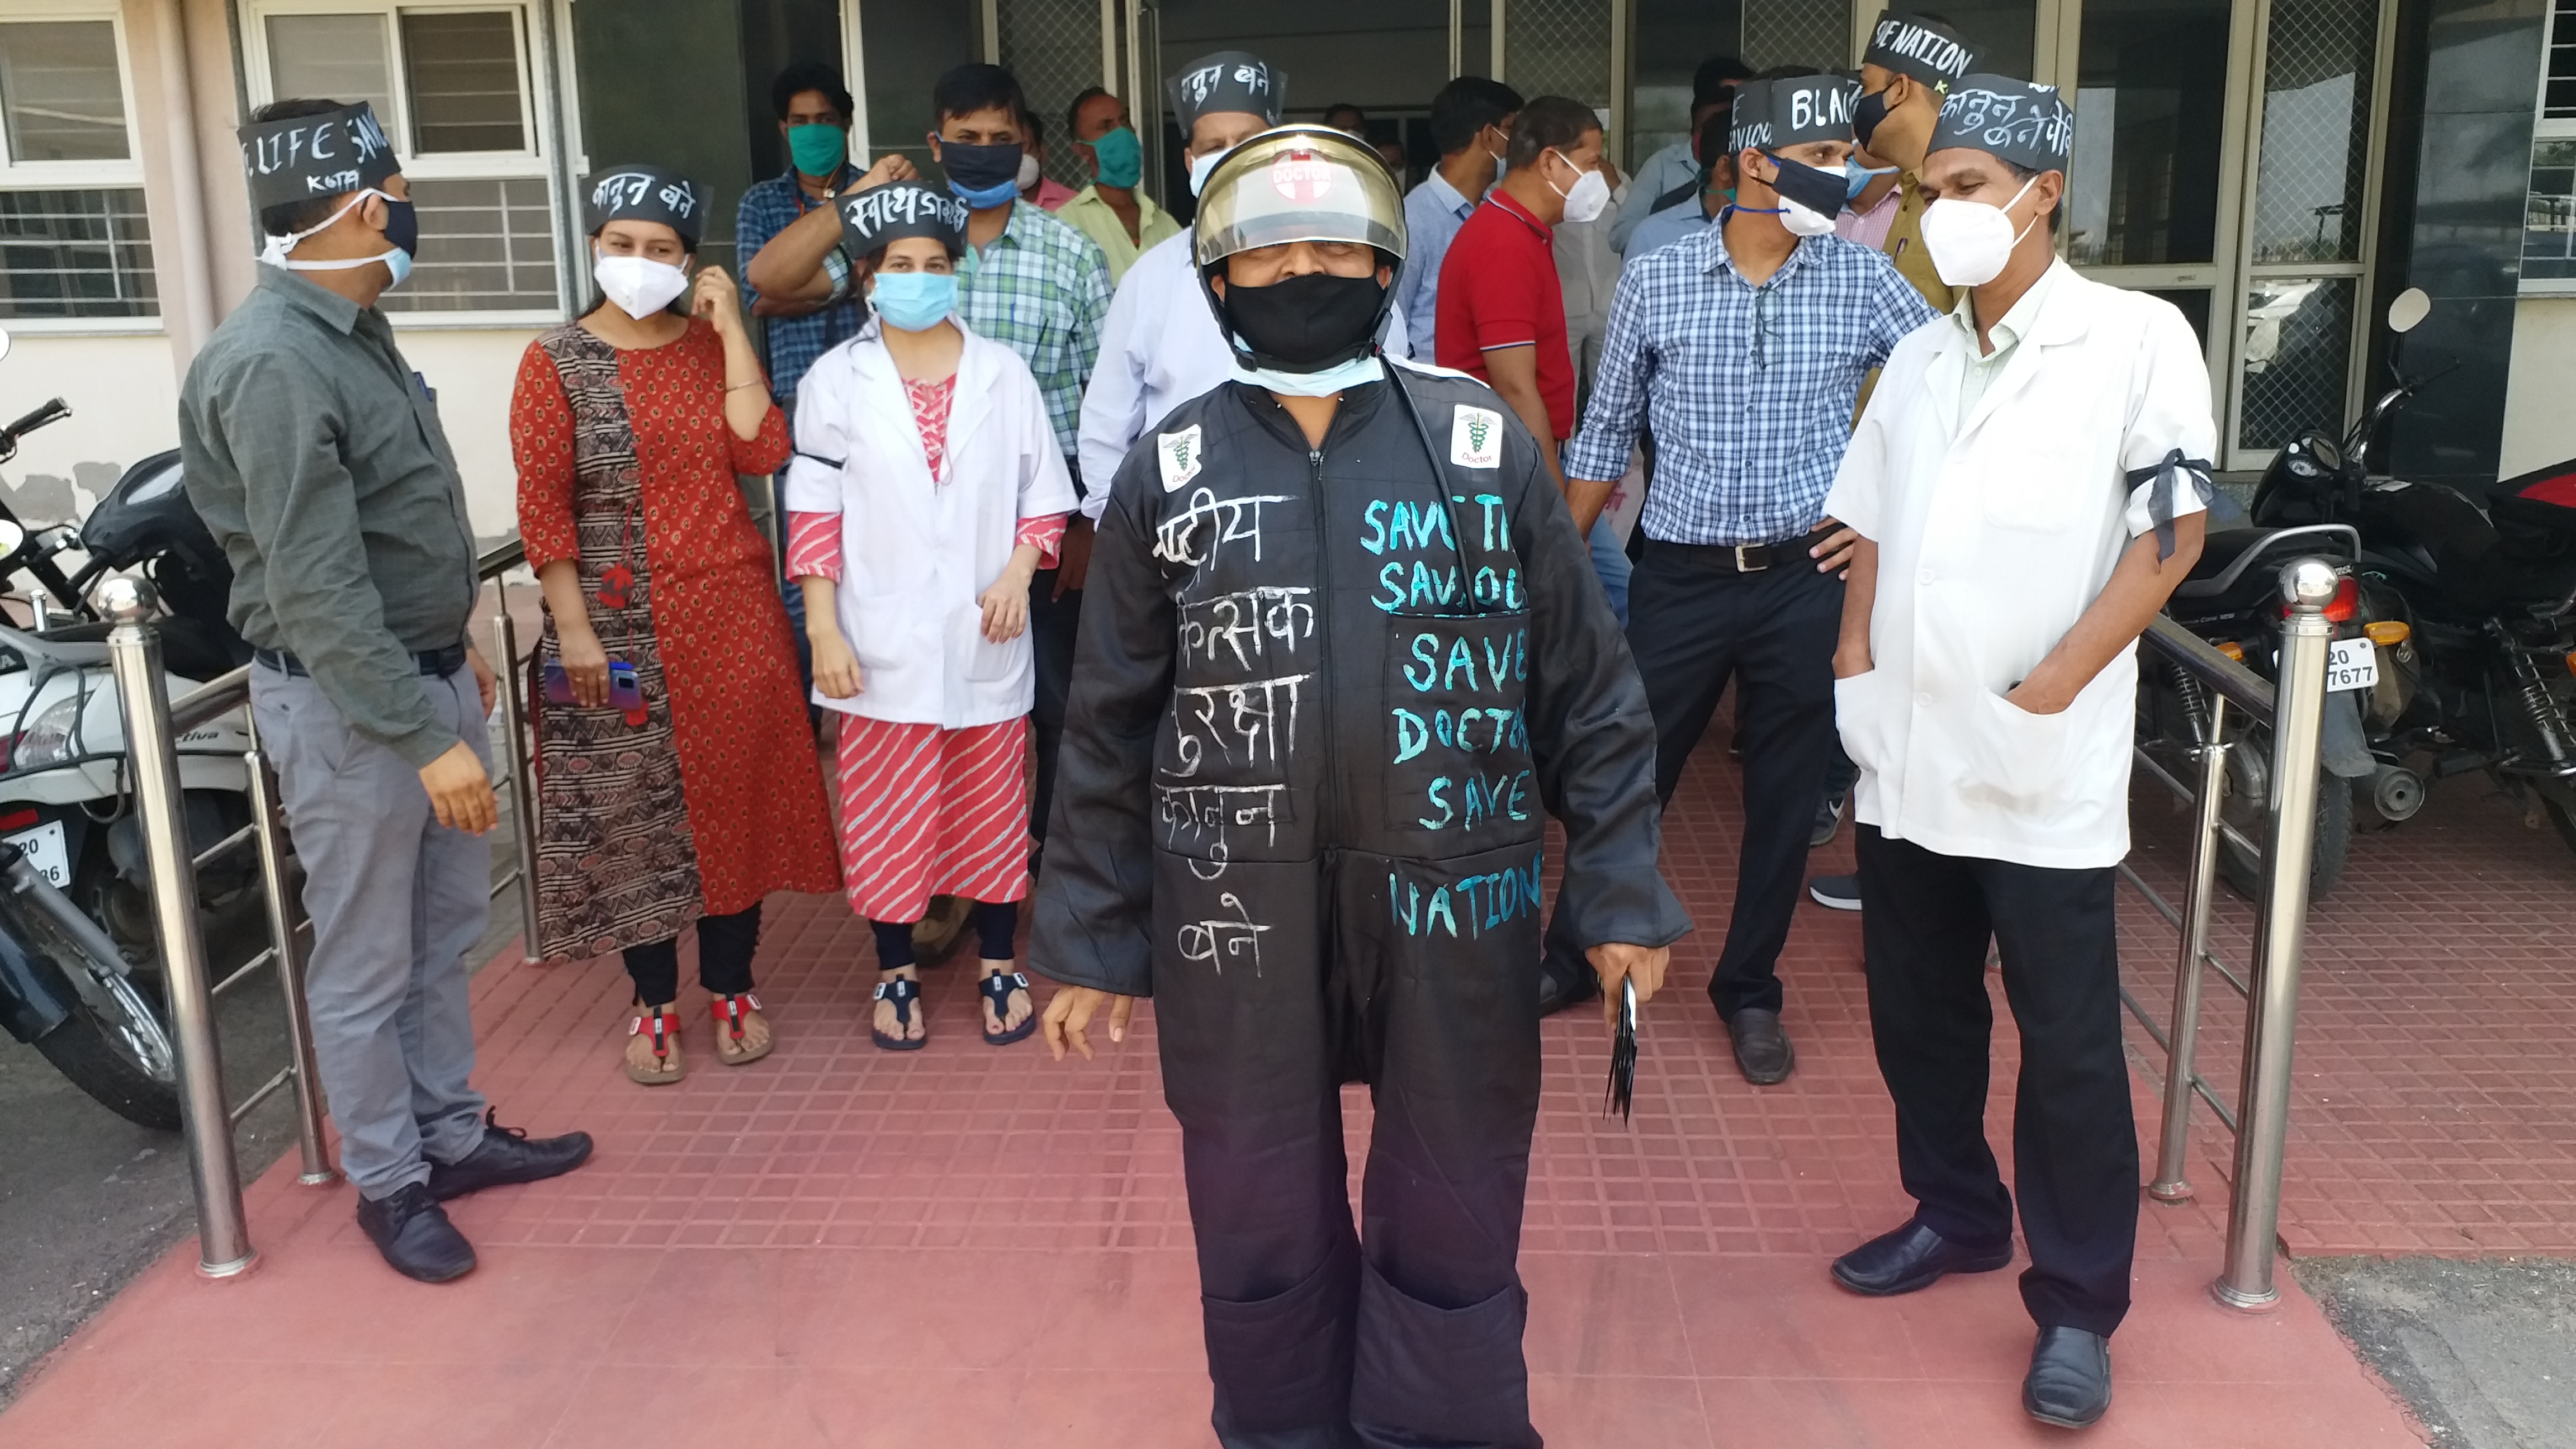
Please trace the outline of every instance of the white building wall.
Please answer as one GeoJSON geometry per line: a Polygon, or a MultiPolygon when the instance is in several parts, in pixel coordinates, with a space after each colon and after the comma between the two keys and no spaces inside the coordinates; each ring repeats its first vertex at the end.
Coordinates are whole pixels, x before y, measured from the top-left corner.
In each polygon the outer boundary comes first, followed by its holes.
{"type": "Polygon", "coordinates": [[[526,346],[539,334],[537,329],[465,330],[433,327],[407,328],[396,322],[401,351],[435,391],[439,414],[459,464],[476,535],[487,543],[516,531],[516,481],[508,430],[509,397],[526,346]]]}
{"type": "Polygon", "coordinates": [[[2500,461],[2500,476],[2509,477],[2576,457],[2576,377],[2576,297],[2524,296],[2517,305],[2500,461]]]}
{"type": "Polygon", "coordinates": [[[157,333],[115,336],[18,335],[0,367],[0,421],[21,416],[54,396],[62,397],[73,415],[25,438],[17,458],[0,469],[0,494],[29,526],[79,522],[133,462],[176,446],[176,385],[167,337],[157,333]]]}

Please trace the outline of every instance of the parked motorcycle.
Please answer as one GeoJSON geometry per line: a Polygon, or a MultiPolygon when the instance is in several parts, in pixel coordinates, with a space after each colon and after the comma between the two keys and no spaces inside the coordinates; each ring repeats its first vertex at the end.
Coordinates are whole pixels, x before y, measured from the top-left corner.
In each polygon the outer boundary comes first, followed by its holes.
{"type": "MultiPolygon", "coordinates": [[[[2546,816],[2571,849],[2576,849],[2576,484],[2576,461],[2499,483],[2484,502],[2454,487],[2369,474],[2369,447],[2381,423],[2443,374],[2406,378],[2392,349],[2392,385],[2340,447],[2317,433],[2305,436],[2268,471],[2252,508],[2258,525],[2350,525],[2358,535],[2357,614],[2389,667],[2363,687],[2370,756],[2367,801],[2379,819],[2394,826],[2417,813],[2434,782],[2481,772],[2533,816],[2546,816]]],[[[2388,324],[2402,338],[2430,309],[2418,291],[2393,303],[2388,324]]]]}
{"type": "MultiPolygon", "coordinates": [[[[2276,585],[2282,568],[2295,559],[2314,555],[2334,562],[2345,583],[2325,614],[2337,631],[2321,725],[2319,789],[2311,855],[2310,895],[2321,898],[2337,884],[2348,857],[2354,823],[2353,782],[2370,776],[2374,767],[2355,693],[2375,680],[2352,570],[2360,551],[2357,530],[2342,523],[2272,528],[2248,527],[2212,531],[2190,577],[2176,589],[2166,613],[2268,681],[2277,681],[2283,612],[2276,585]]],[[[2187,767],[2192,751],[2210,739],[2211,693],[2200,680],[2177,666],[2151,662],[2141,676],[2142,743],[2179,778],[2194,778],[2187,767]]],[[[2222,820],[2240,836],[2260,845],[2271,801],[2271,729],[2240,711],[2231,712],[2222,820]]],[[[2232,885],[2249,897],[2260,894],[2261,859],[2223,835],[2219,868],[2232,885]]]]}
{"type": "MultiPolygon", "coordinates": [[[[140,568],[159,584],[169,617],[159,620],[169,694],[174,698],[248,660],[249,650],[223,617],[230,570],[183,496],[177,454],[167,452],[131,467],[77,531],[62,526],[31,532],[0,501],[0,580],[25,579],[34,628],[0,627],[0,1026],[33,1045],[89,1095],[141,1126],[176,1130],[179,1106],[142,840],[127,787],[121,699],[112,676],[107,624],[96,619],[85,596],[110,571],[140,568]],[[57,559],[76,547],[88,555],[78,574],[66,578],[57,559]]],[[[201,853],[248,825],[247,732],[237,711],[199,726],[176,742],[191,843],[201,853]]],[[[200,904],[222,916],[256,907],[256,864],[247,851],[232,851],[199,872],[200,904]]],[[[58,398],[0,430],[0,463],[13,456],[23,435],[70,415],[58,398]]]]}

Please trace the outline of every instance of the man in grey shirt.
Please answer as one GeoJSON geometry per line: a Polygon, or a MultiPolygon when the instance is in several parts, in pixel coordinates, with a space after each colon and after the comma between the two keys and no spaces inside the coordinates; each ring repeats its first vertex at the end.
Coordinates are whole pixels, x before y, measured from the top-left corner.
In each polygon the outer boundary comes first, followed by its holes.
{"type": "Polygon", "coordinates": [[[255,650],[251,703],[264,745],[276,761],[290,833],[307,874],[303,901],[316,929],[309,981],[316,1054],[348,1175],[361,1194],[357,1220],[394,1269],[421,1281],[447,1281],[472,1270],[475,1255],[438,1204],[479,1188],[558,1175],[589,1156],[587,1134],[536,1140],[496,1126],[468,1081],[474,1062],[465,955],[486,926],[494,800],[485,760],[494,677],[466,636],[479,585],[460,478],[427,385],[407,366],[376,300],[409,272],[418,226],[391,148],[366,103],[283,101],[261,109],[240,132],[253,206],[267,240],[257,287],[194,360],[181,394],[180,427],[187,492],[236,571],[229,616],[255,650]]]}

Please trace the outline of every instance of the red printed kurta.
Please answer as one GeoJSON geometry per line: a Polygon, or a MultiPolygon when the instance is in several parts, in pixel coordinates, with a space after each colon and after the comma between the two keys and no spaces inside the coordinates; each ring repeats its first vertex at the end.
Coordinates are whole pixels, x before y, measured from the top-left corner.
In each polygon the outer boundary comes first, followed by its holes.
{"type": "MultiPolygon", "coordinates": [[[[909,922],[921,919],[934,893],[983,902],[1017,901],[1028,893],[1027,717],[956,730],[847,715],[841,717],[837,769],[842,812],[840,839],[844,889],[855,912],[874,921],[909,922]]],[[[840,578],[841,519],[832,513],[791,513],[787,569],[790,577],[840,578]]],[[[947,428],[956,384],[953,378],[904,383],[934,485],[947,484],[947,428]]],[[[1020,519],[1015,542],[1039,549],[1042,564],[1052,564],[1068,515],[1020,519]]]]}
{"type": "MultiPolygon", "coordinates": [[[[739,440],[724,419],[724,346],[710,325],[693,319],[681,340],[656,349],[618,350],[574,324],[549,332],[526,351],[512,401],[512,439],[519,470],[521,530],[530,567],[575,560],[594,628],[610,658],[634,663],[646,702],[640,718],[612,706],[590,710],[535,697],[540,739],[538,880],[541,955],[580,958],[672,937],[697,915],[738,913],[774,891],[829,892],[840,879],[788,622],[774,585],[769,548],[751,517],[735,475],[775,472],[790,456],[784,417],[773,407],[755,440],[739,440]]],[[[550,611],[535,661],[541,669],[560,657],[550,611]]]]}

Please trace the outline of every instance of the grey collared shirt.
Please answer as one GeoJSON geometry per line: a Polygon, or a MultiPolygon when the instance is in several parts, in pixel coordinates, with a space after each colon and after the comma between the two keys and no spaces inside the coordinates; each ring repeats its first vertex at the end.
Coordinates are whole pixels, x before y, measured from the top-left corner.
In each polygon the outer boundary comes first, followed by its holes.
{"type": "Polygon", "coordinates": [[[422,767],[459,741],[433,708],[413,656],[462,644],[478,590],[474,546],[458,469],[426,386],[402,358],[385,316],[277,267],[262,266],[256,290],[215,332],[189,369],[178,407],[186,490],[235,570],[229,618],[254,647],[293,652],[353,729],[422,767]]]}

